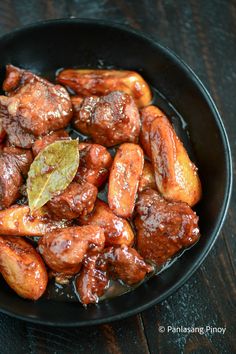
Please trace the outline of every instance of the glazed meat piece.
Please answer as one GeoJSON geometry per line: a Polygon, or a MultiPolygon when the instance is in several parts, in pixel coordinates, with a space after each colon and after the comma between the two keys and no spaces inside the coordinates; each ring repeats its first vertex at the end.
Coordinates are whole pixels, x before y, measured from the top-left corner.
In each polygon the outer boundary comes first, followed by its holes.
{"type": "Polygon", "coordinates": [[[149,188],[154,189],[156,189],[156,184],[155,180],[154,171],[152,166],[151,163],[145,160],[144,163],[143,171],[140,180],[138,190],[138,192],[140,192],[145,189],[149,188]]]}
{"type": "Polygon", "coordinates": [[[10,287],[20,296],[27,299],[36,300],[42,296],[46,288],[48,280],[47,272],[44,264],[40,256],[32,246],[22,238],[10,236],[0,236],[0,272],[10,287]]]}
{"type": "MultiPolygon", "coordinates": [[[[90,135],[92,133],[93,127],[93,122],[94,120],[96,124],[96,122],[93,118],[94,114],[95,116],[96,106],[100,100],[100,98],[96,96],[92,96],[86,98],[79,104],[72,99],[72,104],[74,113],[73,118],[73,124],[76,129],[82,133],[86,135],[90,135]]],[[[99,117],[98,117],[96,127],[100,122],[99,117]]]]}
{"type": "Polygon", "coordinates": [[[102,96],[112,92],[113,91],[122,91],[132,96],[139,108],[149,104],[152,98],[151,90],[148,85],[144,80],[137,72],[121,70],[79,69],[65,69],[60,72],[57,77],[58,82],[71,88],[79,95],[84,97],[93,95],[102,96]]]}
{"type": "Polygon", "coordinates": [[[99,299],[104,293],[109,283],[106,272],[106,265],[99,253],[94,255],[86,256],[83,262],[83,268],[76,280],[76,289],[78,293],[80,300],[82,304],[86,305],[90,303],[97,303],[99,299]]]}
{"type": "Polygon", "coordinates": [[[104,250],[104,259],[106,260],[108,273],[113,277],[121,280],[128,285],[132,285],[137,283],[144,279],[147,273],[153,272],[153,267],[145,262],[143,259],[135,249],[122,244],[119,248],[111,247],[104,250]]]}
{"type": "Polygon", "coordinates": [[[54,221],[45,213],[43,208],[40,209],[31,214],[30,210],[28,206],[13,205],[10,208],[0,211],[0,234],[20,236],[43,236],[45,233],[55,229],[62,228],[71,224],[67,221],[54,221]]]}
{"type": "Polygon", "coordinates": [[[33,161],[33,157],[31,151],[26,149],[17,148],[13,146],[5,146],[3,149],[3,155],[6,154],[14,157],[17,165],[23,177],[27,177],[28,172],[31,164],[33,161]]]}
{"type": "Polygon", "coordinates": [[[116,91],[102,97],[86,97],[79,107],[74,106],[74,127],[84,134],[90,135],[95,143],[109,147],[128,141],[133,142],[137,142],[140,130],[140,122],[139,113],[132,97],[124,92],[116,91]]]}
{"type": "Polygon", "coordinates": [[[4,147],[3,151],[0,155],[0,169],[1,173],[0,178],[0,209],[6,208],[13,204],[19,196],[19,188],[23,185],[24,181],[23,177],[27,175],[28,171],[33,159],[31,152],[26,150],[12,147],[4,147]]]}
{"type": "Polygon", "coordinates": [[[200,179],[199,179],[196,166],[190,161],[188,154],[182,143],[177,136],[169,120],[164,115],[153,121],[150,132],[150,140],[151,144],[152,160],[154,168],[156,184],[158,189],[165,199],[186,202],[191,206],[195,205],[200,200],[202,192],[200,179]]]}
{"type": "Polygon", "coordinates": [[[198,220],[196,213],[192,211],[188,204],[181,202],[169,202],[160,196],[157,191],[148,189],[140,193],[136,207],[137,215],[135,219],[135,225],[137,229],[137,246],[140,253],[144,258],[152,261],[159,265],[166,263],[170,258],[183,248],[188,247],[197,241],[199,237],[198,220]]]}
{"type": "Polygon", "coordinates": [[[69,95],[63,86],[53,84],[28,71],[17,68],[9,64],[6,69],[6,78],[4,82],[3,87],[8,96],[0,96],[0,117],[2,120],[3,127],[7,133],[10,143],[18,147],[31,148],[35,137],[46,134],[50,131],[57,130],[65,127],[69,122],[72,116],[72,107],[69,95]]]}
{"type": "Polygon", "coordinates": [[[102,251],[104,247],[105,239],[103,231],[100,227],[88,225],[89,226],[78,226],[66,228],[62,230],[56,230],[45,235],[39,242],[39,250],[46,264],[53,270],[60,273],[71,275],[78,273],[85,255],[89,252],[90,254],[102,251]]]}
{"type": "Polygon", "coordinates": [[[114,213],[119,216],[124,217],[130,217],[134,209],[139,182],[142,174],[144,162],[144,156],[143,151],[139,145],[130,143],[126,143],[121,145],[118,149],[115,157],[113,162],[109,178],[108,197],[108,202],[109,206],[114,213]]]}
{"type": "Polygon", "coordinates": [[[110,154],[105,147],[98,144],[81,143],[79,144],[80,156],[80,162],[78,170],[75,177],[75,181],[80,182],[86,181],[92,184],[97,187],[101,187],[106,180],[109,174],[109,170],[111,166],[112,162],[112,158],[110,154]]]}
{"type": "Polygon", "coordinates": [[[59,131],[49,133],[49,134],[39,138],[35,141],[32,147],[32,149],[34,156],[37,156],[39,152],[49,145],[56,141],[60,140],[69,139],[69,135],[66,131],[61,129],[62,130],[57,130],[59,131]]]}
{"type": "Polygon", "coordinates": [[[52,198],[46,205],[47,209],[54,218],[59,219],[66,219],[70,220],[78,217],[81,215],[86,215],[92,211],[96,200],[97,194],[97,188],[93,185],[89,183],[85,182],[81,184],[80,183],[72,182],[65,190],[58,195],[52,198]]]}
{"type": "Polygon", "coordinates": [[[103,254],[86,257],[84,261],[84,266],[82,271],[76,280],[76,289],[83,304],[86,304],[98,302],[99,298],[103,295],[108,285],[108,275],[115,279],[119,279],[131,286],[143,280],[147,273],[153,271],[153,267],[145,262],[135,249],[122,244],[120,247],[111,247],[104,250],[103,254]]]}
{"type": "Polygon", "coordinates": [[[80,224],[85,225],[95,225],[99,226],[103,229],[105,237],[105,242],[106,246],[126,244],[127,245],[132,245],[134,241],[134,234],[130,225],[128,221],[115,215],[106,203],[98,199],[97,200],[95,206],[92,213],[85,216],[80,217],[79,220],[80,224]]]}

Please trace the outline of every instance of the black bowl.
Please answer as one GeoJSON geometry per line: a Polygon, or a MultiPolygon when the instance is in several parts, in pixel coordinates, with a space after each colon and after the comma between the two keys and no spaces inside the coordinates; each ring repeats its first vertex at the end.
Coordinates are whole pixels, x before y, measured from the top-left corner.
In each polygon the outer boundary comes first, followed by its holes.
{"type": "Polygon", "coordinates": [[[4,77],[4,65],[9,63],[47,75],[62,67],[78,66],[83,67],[112,66],[125,69],[139,70],[148,82],[159,90],[186,120],[203,185],[203,198],[197,209],[200,218],[201,238],[197,244],[175,261],[173,265],[159,275],[152,278],[130,293],[90,306],[86,310],[78,302],[65,302],[42,299],[36,302],[28,301],[20,298],[5,285],[1,285],[0,311],[19,318],[44,324],[62,326],[80,326],[98,324],[120,319],[136,314],[165,299],[188,280],[204,260],[216,240],[223,223],[227,210],[230,198],[232,181],[232,167],[230,149],[226,133],[221,119],[215,105],[206,89],[189,67],[185,64],[173,53],[147,37],[129,29],[117,25],[88,20],[69,19],[44,22],[32,25],[15,31],[0,38],[0,62],[1,66],[0,79],[0,84],[4,77]]]}

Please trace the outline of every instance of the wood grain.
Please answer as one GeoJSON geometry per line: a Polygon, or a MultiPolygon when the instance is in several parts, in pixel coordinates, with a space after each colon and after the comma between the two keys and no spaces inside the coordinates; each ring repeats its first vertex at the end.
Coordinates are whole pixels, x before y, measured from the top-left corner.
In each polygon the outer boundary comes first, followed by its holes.
{"type": "MultiPolygon", "coordinates": [[[[6,353],[118,353],[228,353],[236,352],[234,333],[236,327],[235,312],[236,284],[235,286],[236,250],[235,234],[236,226],[235,216],[236,194],[234,190],[227,219],[217,243],[202,266],[182,288],[162,303],[137,316],[110,324],[82,329],[57,329],[26,323],[0,313],[0,353],[6,353]],[[227,327],[225,334],[171,333],[159,333],[158,326],[174,326],[199,327],[208,325],[214,327],[227,327]]],[[[235,94],[236,66],[236,2],[232,0],[227,1],[217,0],[206,1],[202,0],[179,1],[171,0],[145,0],[141,1],[121,0],[40,0],[0,0],[0,35],[20,26],[43,19],[71,17],[106,19],[126,24],[143,31],[164,45],[170,47],[190,65],[210,91],[222,115],[230,139],[233,156],[236,157],[236,122],[235,118],[236,106],[235,94]]],[[[234,177],[236,172],[234,167],[234,177]]]]}

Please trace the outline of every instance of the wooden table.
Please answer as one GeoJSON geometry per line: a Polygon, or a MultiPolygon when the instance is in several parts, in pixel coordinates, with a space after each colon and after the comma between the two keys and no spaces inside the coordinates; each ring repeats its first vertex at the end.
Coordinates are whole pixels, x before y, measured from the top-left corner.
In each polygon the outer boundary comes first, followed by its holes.
{"type": "MultiPolygon", "coordinates": [[[[236,204],[236,193],[234,192],[226,222],[216,244],[202,266],[182,288],[162,303],[134,317],[115,323],[80,329],[61,329],[31,324],[0,314],[0,353],[7,353],[121,353],[203,353],[236,353],[235,338],[235,299],[236,295],[235,270],[236,243],[234,238],[236,227],[234,212],[236,204]],[[208,325],[214,327],[227,327],[225,334],[167,333],[167,325],[171,326],[200,327],[208,325]],[[165,333],[159,333],[159,326],[165,326],[165,333]]],[[[236,42],[236,0],[191,0],[187,1],[181,0],[141,0],[137,1],[127,0],[40,0],[0,0],[0,35],[20,26],[40,20],[67,17],[106,19],[122,23],[143,31],[164,45],[172,49],[190,65],[210,91],[222,115],[230,139],[233,155],[236,154],[236,42]]]]}

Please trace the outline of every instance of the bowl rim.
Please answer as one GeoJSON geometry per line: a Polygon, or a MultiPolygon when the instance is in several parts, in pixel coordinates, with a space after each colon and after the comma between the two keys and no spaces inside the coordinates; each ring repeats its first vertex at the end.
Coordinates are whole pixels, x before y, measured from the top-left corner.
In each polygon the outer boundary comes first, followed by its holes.
{"type": "Polygon", "coordinates": [[[74,24],[80,24],[104,26],[130,33],[147,41],[153,46],[158,48],[163,52],[182,69],[190,74],[193,83],[203,96],[211,111],[220,134],[225,153],[226,163],[226,185],[224,197],[220,211],[218,215],[217,222],[206,244],[204,249],[185,275],[173,285],[156,298],[131,310],[125,311],[119,314],[104,317],[106,318],[79,321],[75,320],[70,322],[60,321],[49,321],[37,318],[33,318],[0,308],[0,312],[19,319],[34,323],[58,327],[79,327],[97,325],[112,322],[136,315],[141,312],[163,301],[184,285],[204,261],[214,245],[218,237],[226,217],[231,197],[233,181],[233,175],[232,158],[230,146],[226,130],[219,112],[208,90],[192,69],[170,48],[161,44],[152,36],[148,35],[141,30],[134,29],[128,25],[115,21],[110,21],[101,19],[81,18],[74,17],[72,18],[66,18],[43,20],[34,22],[30,24],[15,28],[15,29],[0,36],[0,41],[9,40],[19,33],[47,25],[74,24]]]}

